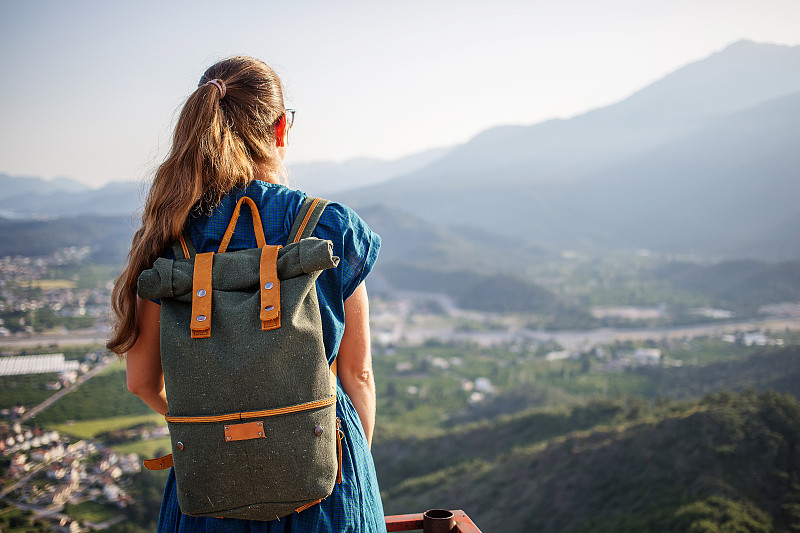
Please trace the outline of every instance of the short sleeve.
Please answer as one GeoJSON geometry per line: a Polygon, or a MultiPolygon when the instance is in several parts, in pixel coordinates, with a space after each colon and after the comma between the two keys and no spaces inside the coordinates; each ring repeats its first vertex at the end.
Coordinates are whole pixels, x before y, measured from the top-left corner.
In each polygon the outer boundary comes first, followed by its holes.
{"type": "Polygon", "coordinates": [[[321,217],[314,234],[319,237],[334,242],[334,253],[340,257],[340,263],[337,268],[342,297],[345,301],[369,274],[377,260],[381,244],[381,239],[354,210],[337,203],[330,203],[326,208],[321,217]]]}

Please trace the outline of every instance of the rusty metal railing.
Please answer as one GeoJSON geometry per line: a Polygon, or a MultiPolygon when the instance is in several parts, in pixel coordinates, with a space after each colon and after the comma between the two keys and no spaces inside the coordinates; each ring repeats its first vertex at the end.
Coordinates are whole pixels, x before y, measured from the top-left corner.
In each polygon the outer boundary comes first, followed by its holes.
{"type": "MultiPolygon", "coordinates": [[[[439,529],[439,526],[431,526],[429,521],[424,525],[424,513],[387,516],[385,518],[388,533],[397,532],[421,530],[425,533],[429,532],[433,533],[435,527],[439,531],[446,531],[446,529],[439,529]],[[427,524],[428,528],[424,528],[427,524]]],[[[451,510],[453,516],[455,525],[450,529],[450,533],[481,533],[480,529],[476,526],[463,510],[451,510]]]]}

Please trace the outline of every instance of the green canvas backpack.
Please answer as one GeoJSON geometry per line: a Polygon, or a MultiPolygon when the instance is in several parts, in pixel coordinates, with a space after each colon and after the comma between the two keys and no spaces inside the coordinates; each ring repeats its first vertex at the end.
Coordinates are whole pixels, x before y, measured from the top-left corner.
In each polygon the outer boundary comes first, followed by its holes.
{"type": "Polygon", "coordinates": [[[295,221],[286,246],[267,246],[258,210],[251,198],[243,197],[237,204],[217,253],[196,253],[187,231],[174,246],[176,260],[161,258],[139,276],[137,291],[142,299],[161,299],[160,348],[169,412],[166,416],[171,438],[172,455],[144,462],[147,469],[174,467],[180,511],[188,515],[270,520],[310,507],[328,496],[341,478],[341,432],[336,414],[336,375],[327,363],[315,282],[322,270],[336,267],[339,259],[332,254],[332,242],[310,237],[327,201],[307,197],[295,221]],[[250,206],[258,248],[226,252],[243,203],[250,206]]]}

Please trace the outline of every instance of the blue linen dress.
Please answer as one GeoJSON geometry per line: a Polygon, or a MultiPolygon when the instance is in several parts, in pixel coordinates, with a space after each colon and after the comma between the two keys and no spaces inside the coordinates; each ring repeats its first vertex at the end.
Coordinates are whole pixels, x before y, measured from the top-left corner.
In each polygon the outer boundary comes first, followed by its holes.
{"type": "MultiPolygon", "coordinates": [[[[336,408],[343,429],[343,482],[335,486],[332,494],[321,503],[301,512],[268,522],[188,516],[181,514],[177,499],[174,470],[170,471],[160,512],[158,533],[240,532],[273,533],[385,532],[386,528],[373,460],[357,412],[339,383],[336,408]]],[[[323,337],[329,364],[335,359],[344,330],[344,302],[367,276],[376,261],[381,240],[354,211],[338,203],[329,203],[321,217],[312,235],[333,241],[333,253],[341,259],[336,268],[323,271],[316,282],[323,327],[323,337]]],[[[251,197],[259,208],[268,245],[285,244],[296,214],[306,196],[303,192],[260,181],[254,181],[245,189],[233,189],[210,214],[190,219],[190,235],[199,253],[217,250],[236,204],[242,196],[251,197]]],[[[243,207],[228,250],[257,247],[249,209],[243,207]]]]}

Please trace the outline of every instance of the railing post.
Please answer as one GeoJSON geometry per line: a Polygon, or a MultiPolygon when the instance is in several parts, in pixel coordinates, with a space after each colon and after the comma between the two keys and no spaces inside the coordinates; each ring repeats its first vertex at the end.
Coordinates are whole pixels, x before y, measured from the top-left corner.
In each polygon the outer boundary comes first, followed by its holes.
{"type": "Polygon", "coordinates": [[[454,529],[456,524],[455,515],[451,511],[443,509],[431,509],[423,513],[423,533],[451,533],[454,529]]]}
{"type": "MultiPolygon", "coordinates": [[[[415,514],[385,516],[385,522],[389,533],[409,531],[416,531],[423,530],[424,526],[424,513],[419,513],[415,514]]],[[[451,533],[481,533],[480,529],[476,526],[463,510],[455,510],[449,511],[443,510],[453,514],[455,525],[449,530],[445,530],[451,533]]]]}

